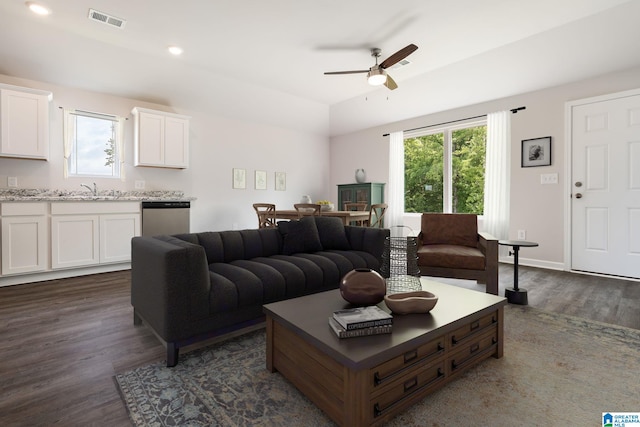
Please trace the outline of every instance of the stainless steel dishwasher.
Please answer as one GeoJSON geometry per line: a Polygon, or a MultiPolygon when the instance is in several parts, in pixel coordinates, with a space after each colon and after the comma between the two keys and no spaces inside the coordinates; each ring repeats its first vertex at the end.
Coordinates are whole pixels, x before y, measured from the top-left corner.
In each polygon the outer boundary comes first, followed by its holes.
{"type": "Polygon", "coordinates": [[[150,236],[166,234],[168,235],[186,233],[190,231],[190,201],[147,201],[141,203],[142,211],[142,236],[150,236]]]}

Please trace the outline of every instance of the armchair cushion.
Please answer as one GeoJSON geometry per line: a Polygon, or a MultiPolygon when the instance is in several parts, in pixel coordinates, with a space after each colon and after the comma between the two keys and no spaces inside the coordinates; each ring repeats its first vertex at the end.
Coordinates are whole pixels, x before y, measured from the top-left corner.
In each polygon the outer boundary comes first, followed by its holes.
{"type": "Polygon", "coordinates": [[[425,245],[419,248],[418,253],[418,265],[431,267],[452,268],[456,268],[472,270],[485,270],[485,256],[479,249],[466,246],[454,245],[435,244],[433,245],[425,245]]]}
{"type": "Polygon", "coordinates": [[[423,213],[421,221],[421,226],[420,239],[423,245],[438,245],[442,244],[449,245],[458,245],[476,248],[478,244],[477,216],[474,214],[455,214],[423,213]]]}

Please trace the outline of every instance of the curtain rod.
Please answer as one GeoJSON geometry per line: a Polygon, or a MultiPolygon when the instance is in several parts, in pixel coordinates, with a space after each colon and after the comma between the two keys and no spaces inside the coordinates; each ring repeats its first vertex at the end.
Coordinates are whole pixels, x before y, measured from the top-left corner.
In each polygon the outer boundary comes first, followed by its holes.
{"type": "MultiPolygon", "coordinates": [[[[415,128],[403,130],[403,132],[409,132],[417,130],[449,124],[463,121],[475,119],[488,116],[486,114],[470,117],[449,121],[436,124],[429,125],[415,128]]],[[[514,108],[510,110],[514,115],[519,111],[526,109],[525,105],[520,107],[514,108]]],[[[387,133],[382,136],[386,137],[391,134],[387,133]]]]}

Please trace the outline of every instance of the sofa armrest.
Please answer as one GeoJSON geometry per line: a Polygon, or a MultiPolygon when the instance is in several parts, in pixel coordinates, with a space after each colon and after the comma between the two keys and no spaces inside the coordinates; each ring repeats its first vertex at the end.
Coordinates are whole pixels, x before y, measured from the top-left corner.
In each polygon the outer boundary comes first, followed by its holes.
{"type": "Polygon", "coordinates": [[[208,316],[209,284],[208,266],[204,248],[169,236],[158,236],[154,237],[136,237],[132,238],[131,285],[131,300],[136,316],[140,317],[164,340],[168,342],[185,338],[184,333],[189,331],[190,322],[208,316]]]}
{"type": "Polygon", "coordinates": [[[345,226],[346,235],[352,249],[367,252],[376,257],[382,266],[382,255],[383,255],[386,238],[390,236],[390,230],[382,228],[363,227],[353,226],[345,226]]]}

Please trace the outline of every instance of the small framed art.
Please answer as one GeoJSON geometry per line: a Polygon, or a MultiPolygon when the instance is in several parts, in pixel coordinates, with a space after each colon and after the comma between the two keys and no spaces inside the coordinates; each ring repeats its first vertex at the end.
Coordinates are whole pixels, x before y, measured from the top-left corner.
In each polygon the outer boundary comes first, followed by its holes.
{"type": "Polygon", "coordinates": [[[278,191],[285,191],[286,189],[286,173],[284,172],[275,172],[275,190],[278,191]]]}
{"type": "Polygon", "coordinates": [[[245,189],[246,187],[246,171],[245,169],[233,168],[233,175],[232,188],[235,189],[245,189]]]}
{"type": "Polygon", "coordinates": [[[255,172],[255,189],[258,190],[266,190],[267,188],[267,171],[257,170],[255,172]]]}
{"type": "Polygon", "coordinates": [[[521,167],[528,167],[547,166],[551,165],[551,136],[545,137],[522,140],[521,167]]]}

